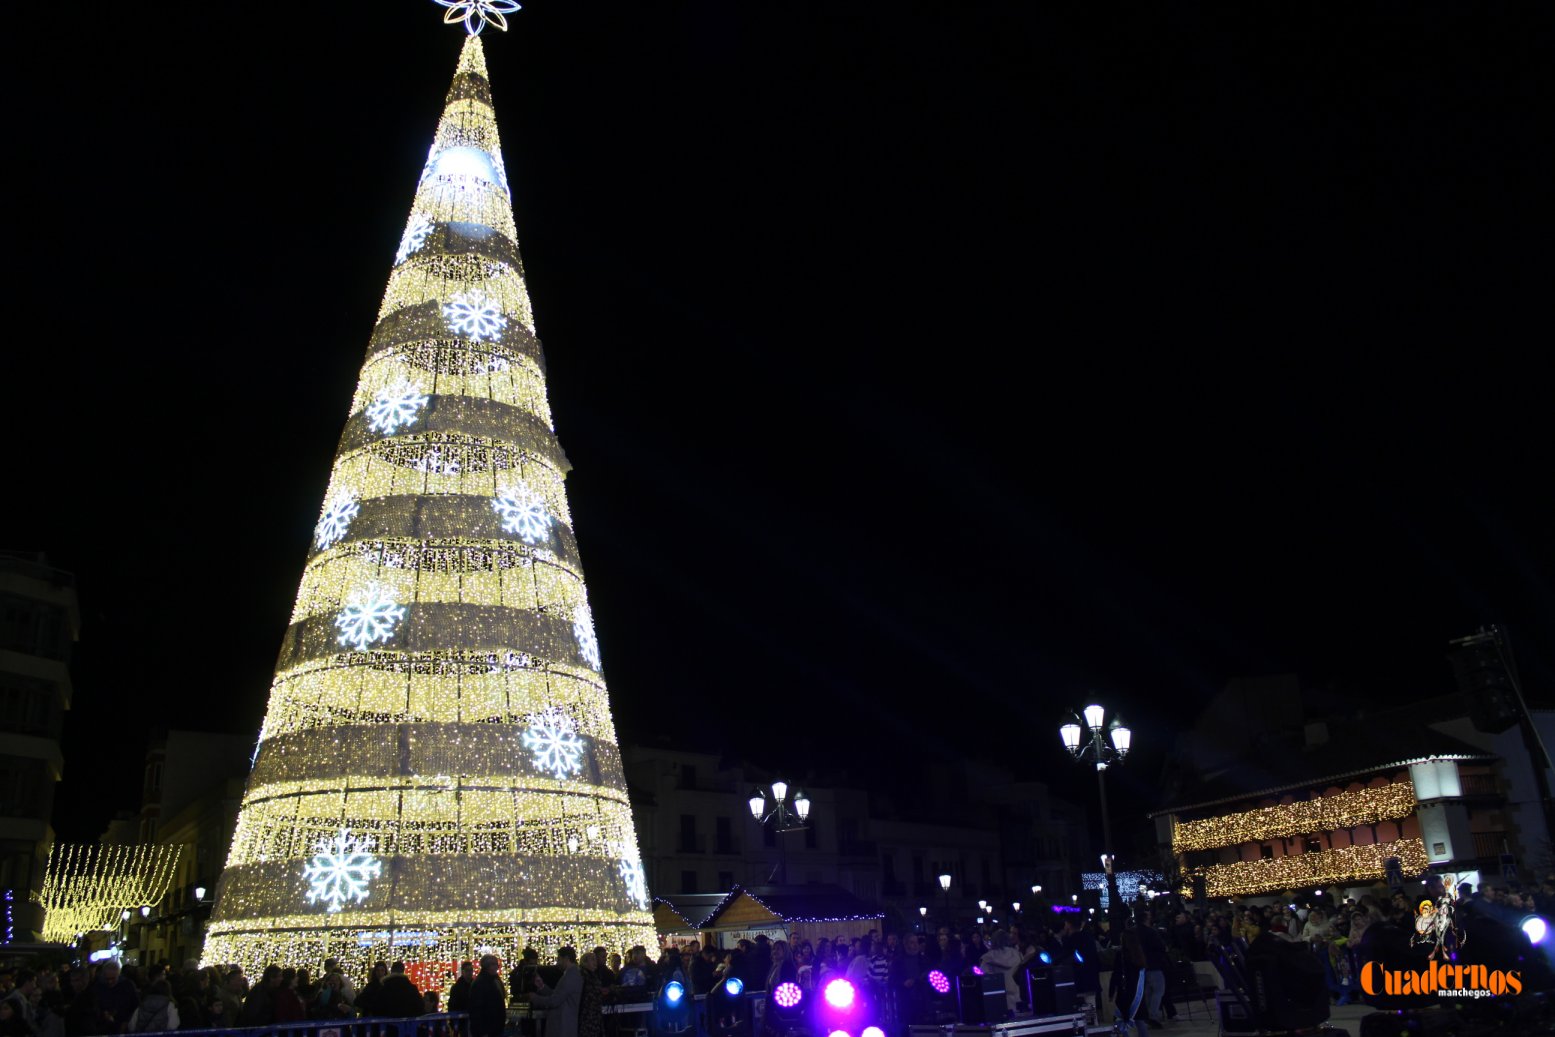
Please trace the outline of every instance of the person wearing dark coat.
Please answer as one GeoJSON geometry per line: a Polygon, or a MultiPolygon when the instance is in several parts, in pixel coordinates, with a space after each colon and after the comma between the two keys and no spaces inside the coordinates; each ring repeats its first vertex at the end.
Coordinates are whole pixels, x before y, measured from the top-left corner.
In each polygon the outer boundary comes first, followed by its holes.
{"type": "Polygon", "coordinates": [[[1146,960],[1137,929],[1127,929],[1122,934],[1114,960],[1110,993],[1113,997],[1118,1030],[1125,1033],[1136,1028],[1140,1037],[1148,1037],[1148,1026],[1146,1020],[1146,960]]]}
{"type": "Polygon", "coordinates": [[[581,958],[578,971],[582,980],[578,1012],[578,1037],[603,1037],[603,990],[598,974],[598,966],[593,952],[587,952],[581,958]]]}
{"type": "Polygon", "coordinates": [[[272,964],[265,968],[260,982],[249,993],[244,1002],[237,1024],[242,1027],[267,1026],[275,1023],[276,1005],[276,995],[281,985],[282,971],[279,966],[272,964]]]}
{"type": "Polygon", "coordinates": [[[530,994],[530,1003],[535,1007],[555,1010],[554,1015],[547,1020],[547,1033],[569,1037],[578,1033],[579,1007],[582,991],[582,979],[575,949],[569,946],[560,948],[557,953],[558,963],[564,970],[554,990],[548,989],[542,978],[536,975],[535,980],[537,992],[530,994]]]}
{"type": "Polygon", "coordinates": [[[480,961],[481,971],[471,984],[468,1002],[471,1037],[502,1037],[506,1021],[507,991],[499,973],[499,962],[495,955],[486,955],[480,961]]]}
{"type": "Polygon", "coordinates": [[[451,1013],[467,1011],[470,990],[474,982],[474,963],[469,961],[460,962],[459,976],[450,990],[447,1002],[447,1011],[451,1013]]]}
{"type": "Polygon", "coordinates": [[[1066,916],[1061,944],[1063,951],[1070,960],[1077,994],[1100,994],[1100,961],[1096,938],[1089,924],[1080,922],[1066,916]]]}
{"type": "Polygon", "coordinates": [[[94,986],[99,1010],[99,1028],[91,1031],[95,1033],[121,1033],[140,1004],[139,993],[131,982],[122,977],[119,963],[110,959],[104,963],[94,986]]]}
{"type": "Polygon", "coordinates": [[[62,1014],[65,1024],[66,1037],[89,1037],[107,1032],[101,1021],[102,1012],[87,968],[78,965],[71,968],[69,975],[69,1000],[62,1014]]]}
{"type": "Polygon", "coordinates": [[[404,1018],[417,1016],[427,1013],[426,1003],[419,990],[403,971],[403,965],[396,963],[395,970],[383,981],[381,998],[378,1003],[379,1014],[389,1018],[404,1018]]]}

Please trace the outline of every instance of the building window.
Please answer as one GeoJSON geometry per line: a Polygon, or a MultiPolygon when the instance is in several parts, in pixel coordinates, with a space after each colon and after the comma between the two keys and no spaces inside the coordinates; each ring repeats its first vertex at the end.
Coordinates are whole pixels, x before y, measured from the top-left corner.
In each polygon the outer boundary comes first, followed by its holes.
{"type": "Polygon", "coordinates": [[[685,789],[695,789],[697,781],[697,769],[695,765],[685,764],[680,765],[680,788],[685,789]]]}
{"type": "Polygon", "coordinates": [[[814,825],[809,825],[804,829],[805,835],[805,847],[808,849],[814,849],[817,845],[817,840],[816,829],[814,825]]]}
{"type": "Polygon", "coordinates": [[[763,845],[768,848],[773,848],[776,844],[776,837],[774,829],[769,825],[762,825],[763,841],[763,845]]]}
{"type": "Polygon", "coordinates": [[[716,852],[723,854],[732,854],[736,852],[733,845],[732,832],[732,820],[724,815],[716,818],[715,838],[716,842],[716,852]]]}
{"type": "Polygon", "coordinates": [[[681,878],[681,892],[684,894],[692,894],[698,892],[698,878],[696,870],[683,870],[681,878]]]}
{"type": "Polygon", "coordinates": [[[680,817],[680,851],[693,853],[698,852],[697,844],[696,821],[695,815],[683,814],[680,817]]]}
{"type": "Polygon", "coordinates": [[[1305,840],[1305,851],[1309,853],[1314,853],[1321,852],[1323,848],[1321,841],[1318,837],[1310,837],[1305,840]]]}
{"type": "Polygon", "coordinates": [[[1264,844],[1259,847],[1260,855],[1262,859],[1272,859],[1274,854],[1272,845],[1264,844]]]}

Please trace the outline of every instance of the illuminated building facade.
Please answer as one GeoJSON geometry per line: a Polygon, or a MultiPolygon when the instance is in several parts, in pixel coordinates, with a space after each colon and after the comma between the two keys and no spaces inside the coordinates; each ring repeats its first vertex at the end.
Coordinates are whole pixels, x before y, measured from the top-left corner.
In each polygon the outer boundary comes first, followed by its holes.
{"type": "Polygon", "coordinates": [[[70,708],[72,689],[68,668],[70,651],[79,629],[79,611],[73,577],[35,554],[0,552],[0,946],[19,947],[44,940],[45,919],[41,899],[48,856],[55,837],[50,824],[55,787],[64,772],[60,740],[65,712],[70,708]]]}
{"type": "MultiPolygon", "coordinates": [[[[1243,723],[1242,756],[1220,756],[1212,767],[1179,781],[1173,805],[1153,814],[1159,839],[1177,863],[1185,893],[1200,887],[1208,898],[1271,895],[1287,891],[1368,887],[1388,880],[1388,860],[1397,859],[1400,877],[1413,878],[1425,874],[1496,875],[1501,854],[1515,842],[1497,757],[1427,725],[1416,711],[1399,711],[1284,728],[1257,725],[1239,711],[1231,692],[1260,694],[1255,686],[1230,689],[1208,712],[1228,712],[1243,723]]],[[[1300,708],[1300,692],[1292,684],[1278,709],[1300,708]]],[[[1194,753],[1194,736],[1184,739],[1188,757],[1194,753]]]]}
{"type": "Polygon", "coordinates": [[[652,938],[650,904],[563,479],[569,467],[554,433],[480,38],[467,38],[398,250],[306,560],[205,945],[207,962],[238,962],[251,971],[271,962],[314,966],[333,955],[358,968],[372,958],[402,959],[426,968],[492,951],[509,960],[530,944],[546,956],[562,945],[624,949],[652,938]]]}

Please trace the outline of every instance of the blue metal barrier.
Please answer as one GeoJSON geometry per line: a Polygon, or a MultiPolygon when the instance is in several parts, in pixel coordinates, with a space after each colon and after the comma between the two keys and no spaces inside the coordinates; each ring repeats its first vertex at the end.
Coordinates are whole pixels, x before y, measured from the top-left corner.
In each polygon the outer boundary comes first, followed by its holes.
{"type": "Polygon", "coordinates": [[[234,1027],[146,1032],[138,1037],[469,1037],[469,1013],[438,1013],[412,1017],[394,1018],[367,1017],[332,1020],[316,1020],[251,1027],[234,1027]]]}

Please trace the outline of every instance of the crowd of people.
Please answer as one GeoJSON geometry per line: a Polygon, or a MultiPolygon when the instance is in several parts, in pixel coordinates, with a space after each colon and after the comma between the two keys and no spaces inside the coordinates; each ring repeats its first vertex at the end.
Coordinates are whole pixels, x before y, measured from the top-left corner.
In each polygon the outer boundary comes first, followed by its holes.
{"type": "MultiPolygon", "coordinates": [[[[598,946],[581,954],[565,946],[545,968],[532,948],[505,974],[496,956],[460,963],[442,1006],[438,991],[418,989],[401,962],[377,962],[356,981],[332,958],[318,972],[270,965],[254,981],[237,966],[121,966],[116,960],[51,969],[0,969],[0,1037],[71,1037],[256,1026],[363,1017],[404,1018],[442,1011],[469,1012],[471,1037],[503,1037],[509,1003],[525,1003],[551,1013],[546,1037],[601,1037],[604,1004],[653,1002],[664,984],[677,980],[688,994],[703,995],[733,977],[746,992],[769,991],[788,981],[814,995],[835,978],[846,978],[875,1008],[890,1033],[942,1011],[947,1004],[929,977],[935,969],[953,981],[977,972],[1003,977],[1008,1012],[1030,1007],[1021,974],[1043,957],[1071,968],[1078,996],[1098,1004],[1105,995],[1119,1019],[1143,1035],[1175,1017],[1167,979],[1200,960],[1222,963],[1227,954],[1273,943],[1304,945],[1322,965],[1332,1000],[1341,1004],[1359,996],[1358,970],[1367,961],[1396,958],[1410,944],[1418,905],[1402,892],[1379,891],[1356,898],[1322,897],[1257,905],[1142,904],[1107,919],[1069,912],[1051,925],[942,928],[932,933],[869,933],[790,942],[757,936],[725,949],[694,940],[650,954],[640,945],[620,955],[598,946]]],[[[1518,917],[1532,912],[1555,918],[1554,875],[1537,889],[1462,888],[1456,903],[1460,915],[1513,932],[1518,917]]]]}

